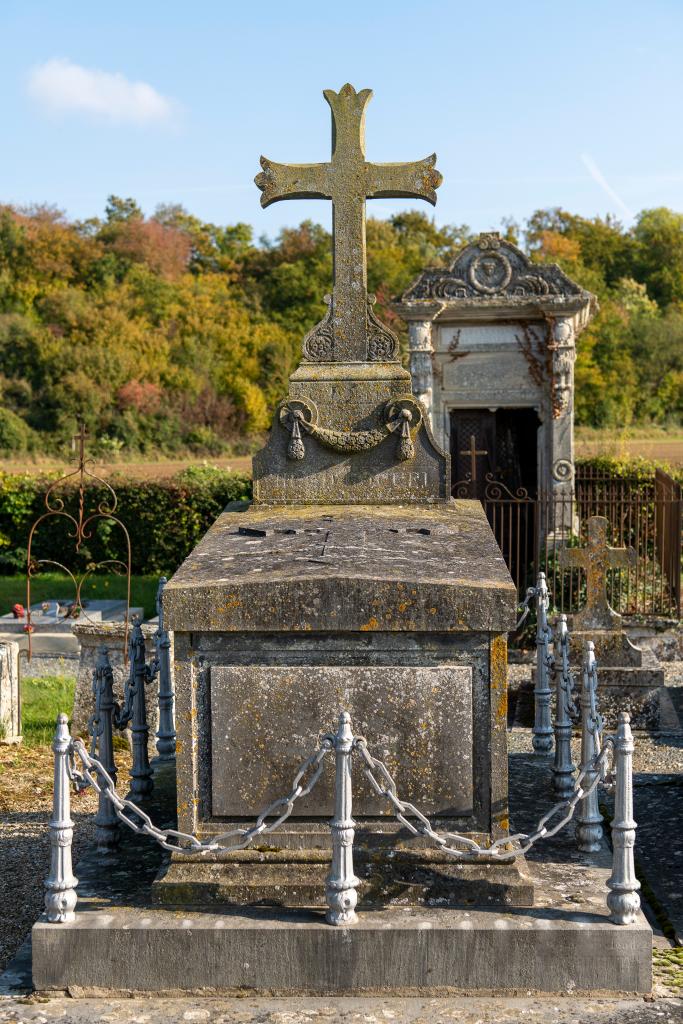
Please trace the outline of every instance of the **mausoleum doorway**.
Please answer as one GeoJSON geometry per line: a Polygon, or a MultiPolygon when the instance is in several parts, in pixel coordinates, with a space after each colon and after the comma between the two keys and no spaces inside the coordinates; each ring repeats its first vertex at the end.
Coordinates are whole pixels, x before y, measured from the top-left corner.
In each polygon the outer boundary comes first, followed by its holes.
{"type": "Polygon", "coordinates": [[[514,496],[536,497],[538,487],[538,467],[539,455],[538,434],[541,423],[536,408],[454,408],[450,410],[450,445],[454,496],[476,498],[485,502],[488,484],[501,485],[514,496]]]}

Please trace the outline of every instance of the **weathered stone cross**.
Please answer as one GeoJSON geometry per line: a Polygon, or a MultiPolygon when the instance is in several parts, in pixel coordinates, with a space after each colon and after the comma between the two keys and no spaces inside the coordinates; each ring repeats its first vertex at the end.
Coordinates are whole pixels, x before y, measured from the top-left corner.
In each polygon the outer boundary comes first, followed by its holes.
{"type": "Polygon", "coordinates": [[[323,198],[333,200],[334,278],[331,315],[334,337],[332,362],[365,362],[368,357],[368,305],[366,259],[365,202],[368,198],[396,197],[421,198],[435,205],[435,189],[441,184],[442,176],[435,168],[436,154],[417,162],[376,164],[365,161],[365,109],[372,95],[368,88],[357,92],[349,83],[337,93],[326,89],[323,94],[332,109],[332,157],[330,162],[313,164],[280,164],[261,157],[262,172],[256,176],[255,182],[262,191],[261,204],[264,208],[279,200],[323,198]]]}
{"type": "Polygon", "coordinates": [[[585,607],[573,617],[574,628],[615,629],[621,624],[621,616],[612,609],[608,602],[606,586],[607,573],[610,568],[625,568],[636,563],[637,558],[636,551],[630,547],[615,548],[609,547],[607,541],[608,519],[601,516],[593,516],[588,519],[588,542],[585,548],[565,548],[560,551],[560,564],[562,568],[579,567],[584,569],[586,576],[587,595],[585,607]]]}

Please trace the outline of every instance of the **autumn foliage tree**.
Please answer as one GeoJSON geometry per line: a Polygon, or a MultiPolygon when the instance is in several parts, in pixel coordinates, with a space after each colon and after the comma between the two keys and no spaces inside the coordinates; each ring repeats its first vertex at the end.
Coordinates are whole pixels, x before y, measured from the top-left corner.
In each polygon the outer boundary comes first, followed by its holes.
{"type": "MultiPolygon", "coordinates": [[[[133,199],[110,196],[103,217],[72,223],[51,206],[0,209],[0,451],[53,450],[66,442],[81,419],[103,450],[217,453],[227,446],[249,446],[266,428],[299,356],[302,336],[323,315],[332,277],[330,233],[310,221],[282,231],[276,240],[255,242],[251,227],[242,223],[225,226],[200,221],[179,205],[165,205],[148,218],[133,199]]],[[[529,218],[523,240],[533,259],[557,261],[572,277],[598,295],[602,311],[580,338],[577,368],[577,410],[580,421],[595,425],[676,419],[683,417],[683,216],[668,210],[644,211],[629,231],[610,218],[583,219],[561,210],[545,210],[529,218]]],[[[391,313],[390,302],[427,265],[446,265],[472,236],[467,227],[439,227],[423,213],[407,212],[384,221],[368,218],[368,285],[377,298],[378,313],[405,339],[405,326],[391,313]]],[[[515,241],[523,232],[511,220],[502,227],[505,235],[515,241]]]]}

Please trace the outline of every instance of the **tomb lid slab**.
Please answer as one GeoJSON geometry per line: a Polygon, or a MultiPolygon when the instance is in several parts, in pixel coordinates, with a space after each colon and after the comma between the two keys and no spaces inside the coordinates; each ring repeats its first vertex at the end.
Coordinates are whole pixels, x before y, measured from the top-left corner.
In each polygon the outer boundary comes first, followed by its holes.
{"type": "Polygon", "coordinates": [[[170,628],[175,631],[477,631],[506,631],[515,625],[516,591],[479,501],[452,501],[444,505],[338,506],[305,506],[253,505],[248,510],[224,512],[166,586],[164,600],[170,628]]]}

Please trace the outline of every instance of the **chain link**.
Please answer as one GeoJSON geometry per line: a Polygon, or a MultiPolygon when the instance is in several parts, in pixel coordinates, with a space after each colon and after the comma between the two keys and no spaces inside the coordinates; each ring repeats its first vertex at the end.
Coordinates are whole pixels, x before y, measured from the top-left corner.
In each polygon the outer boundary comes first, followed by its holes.
{"type": "Polygon", "coordinates": [[[197,852],[230,852],[244,849],[260,835],[274,831],[288,818],[292,811],[295,801],[311,793],[322,773],[324,757],[333,749],[333,737],[325,734],[314,752],[302,763],[293,780],[290,793],[274,801],[259,815],[255,824],[250,828],[241,828],[230,830],[209,840],[201,841],[196,836],[172,829],[161,829],[154,825],[150,817],[134,801],[118,796],[113,780],[99,760],[88,752],[82,740],[78,739],[72,740],[67,761],[67,768],[69,777],[79,792],[91,786],[98,794],[103,793],[112,804],[118,819],[135,833],[149,835],[163,848],[172,851],[197,852]],[[281,807],[286,808],[273,823],[267,825],[265,820],[281,807]],[[239,842],[225,846],[224,841],[237,836],[241,837],[239,842]],[[307,784],[301,783],[309,769],[314,769],[307,784]],[[80,759],[82,771],[76,769],[75,754],[80,759]]]}
{"type": "Polygon", "coordinates": [[[525,597],[520,607],[522,610],[521,616],[517,622],[513,632],[517,632],[521,627],[530,613],[530,601],[538,596],[538,590],[535,586],[527,588],[525,597]]]}
{"type": "Polygon", "coordinates": [[[560,638],[561,657],[560,684],[565,712],[572,722],[577,723],[580,719],[580,710],[576,703],[575,694],[576,689],[573,675],[571,671],[569,652],[569,635],[566,631],[560,638]]]}
{"type": "Polygon", "coordinates": [[[578,802],[590,794],[603,779],[607,757],[614,744],[613,736],[605,737],[602,751],[578,773],[574,789],[570,797],[555,804],[540,820],[534,831],[530,834],[520,833],[499,839],[489,846],[482,846],[468,837],[455,833],[446,832],[440,833],[434,830],[428,818],[411,803],[401,800],[398,796],[395,782],[385,765],[368,752],[366,740],[362,737],[356,737],[353,748],[361,755],[363,772],[375,793],[391,804],[396,818],[413,834],[426,836],[445,853],[468,860],[483,856],[489,859],[508,860],[524,854],[541,838],[554,836],[571,820],[578,802]],[[584,791],[580,785],[589,773],[595,773],[591,783],[584,791]],[[563,810],[562,818],[549,828],[548,822],[563,810]],[[375,772],[380,774],[386,785],[381,785],[375,776],[375,772]],[[415,817],[419,823],[415,826],[405,815],[415,817]]]}

